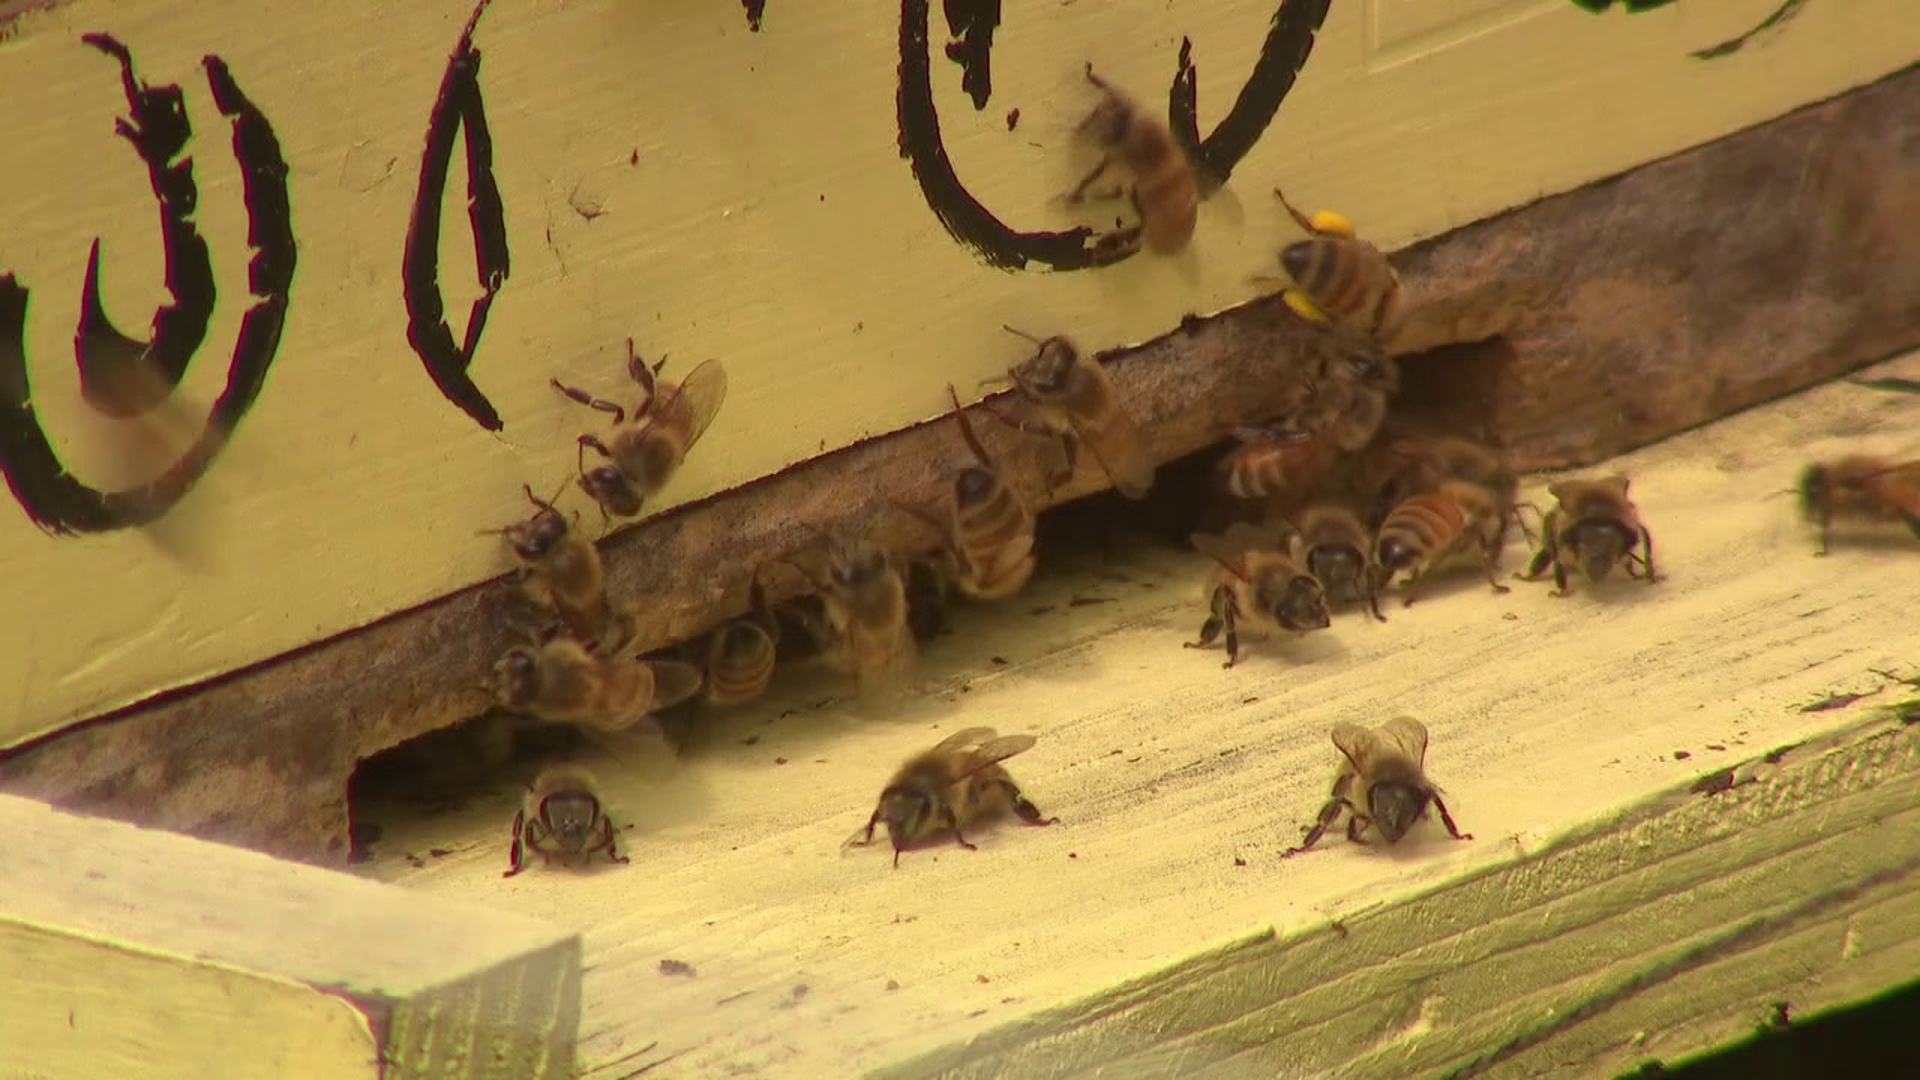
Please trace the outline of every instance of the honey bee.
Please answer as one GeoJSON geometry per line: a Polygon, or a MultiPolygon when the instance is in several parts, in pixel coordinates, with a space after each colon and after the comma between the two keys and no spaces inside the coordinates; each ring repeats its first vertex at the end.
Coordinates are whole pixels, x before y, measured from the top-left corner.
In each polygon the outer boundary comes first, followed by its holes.
{"type": "Polygon", "coordinates": [[[960,470],[944,503],[943,514],[937,517],[903,504],[895,505],[935,527],[955,567],[955,584],[963,594],[975,599],[994,600],[1013,596],[1028,582],[1035,568],[1033,516],[1001,478],[994,463],[976,435],[951,384],[948,388],[962,436],[978,464],[960,470]]]}
{"type": "Polygon", "coordinates": [[[676,660],[650,660],[618,654],[596,654],[586,645],[572,638],[553,636],[536,646],[521,645],[511,648],[496,662],[494,690],[497,700],[505,708],[550,723],[574,725],[607,733],[629,729],[654,713],[685,701],[701,691],[702,677],[699,667],[676,660]]]}
{"type": "Polygon", "coordinates": [[[640,513],[645,501],[663,489],[715,417],[727,394],[727,374],[717,359],[698,364],[678,385],[656,378],[666,358],[650,367],[635,351],[631,337],[627,340],[628,372],[645,393],[630,417],[623,407],[551,379],[552,386],[577,403],[612,414],[615,420],[605,442],[588,432],[578,436],[578,485],[599,504],[604,516],[632,517],[640,513]],[[607,461],[589,469],[583,458],[589,448],[607,461]]]}
{"type": "Polygon", "coordinates": [[[1324,364],[1321,377],[1313,381],[1313,407],[1320,418],[1315,426],[1332,445],[1343,453],[1356,453],[1370,445],[1386,420],[1390,398],[1399,388],[1398,368],[1391,358],[1372,350],[1330,356],[1324,364]]]}
{"type": "Polygon", "coordinates": [[[1550,485],[1548,491],[1557,502],[1543,520],[1541,544],[1524,574],[1514,575],[1524,580],[1537,580],[1551,565],[1556,586],[1551,595],[1562,598],[1568,594],[1566,567],[1571,562],[1591,584],[1603,581],[1616,564],[1625,563],[1628,575],[1638,577],[1633,564],[1637,560],[1646,568],[1647,583],[1657,583],[1651,536],[1629,496],[1629,479],[1621,474],[1589,480],[1565,480],[1550,485]],[[1644,555],[1636,553],[1636,547],[1643,547],[1644,555]]]}
{"type": "Polygon", "coordinates": [[[1292,541],[1292,555],[1296,563],[1304,565],[1329,594],[1365,602],[1372,616],[1379,621],[1387,621],[1378,606],[1376,589],[1377,573],[1373,561],[1373,537],[1358,514],[1344,504],[1321,501],[1309,507],[1302,515],[1292,541]]]}
{"type": "Polygon", "coordinates": [[[1010,811],[1031,826],[1055,825],[1059,818],[1045,817],[1022,792],[1000,762],[1030,748],[1037,740],[1030,734],[999,736],[993,728],[975,727],[955,732],[930,749],[908,760],[887,783],[868,822],[843,844],[843,848],[871,844],[875,829],[884,823],[894,850],[893,866],[897,868],[901,852],[950,830],[957,845],[975,851],[977,846],[965,839],[963,829],[1000,818],[1010,811]]]}
{"type": "Polygon", "coordinates": [[[1281,266],[1296,285],[1283,291],[1283,301],[1302,318],[1324,325],[1331,325],[1377,342],[1389,341],[1398,326],[1400,313],[1400,281],[1389,261],[1372,243],[1359,237],[1346,217],[1331,211],[1321,211],[1309,218],[1291,205],[1277,187],[1273,191],[1291,217],[1311,238],[1288,244],[1280,254],[1281,266]]]}
{"type": "Polygon", "coordinates": [[[483,535],[502,535],[520,564],[521,589],[532,602],[557,613],[575,637],[595,644],[595,651],[610,653],[622,648],[633,632],[631,616],[615,614],[607,598],[605,573],[596,545],[579,529],[577,511],[569,521],[549,500],[542,500],[525,484],[522,489],[536,510],[532,517],[499,530],[483,530],[483,535]]]}
{"type": "Polygon", "coordinates": [[[509,868],[501,877],[512,877],[527,868],[529,852],[539,854],[546,864],[584,865],[603,852],[612,863],[625,864],[631,860],[617,851],[613,823],[604,811],[593,775],[582,767],[557,764],[544,769],[529,787],[514,821],[509,868]]]}
{"type": "Polygon", "coordinates": [[[799,605],[793,608],[834,667],[855,676],[863,692],[876,691],[906,670],[918,655],[917,645],[909,623],[910,611],[904,578],[889,555],[865,536],[845,544],[823,533],[827,575],[823,578],[790,556],[782,559],[797,568],[817,590],[821,608],[819,616],[799,605]]]}
{"type": "Polygon", "coordinates": [[[757,570],[749,588],[749,609],[746,614],[723,625],[709,636],[705,660],[705,701],[717,705],[734,705],[757,699],[764,694],[773,677],[781,638],[780,623],[767,599],[757,570]]]}
{"type": "Polygon", "coordinates": [[[1820,526],[1820,555],[1828,554],[1832,527],[1834,521],[1885,522],[1902,521],[1916,536],[1920,536],[1920,460],[1896,461],[1880,456],[1850,455],[1837,460],[1807,465],[1797,485],[1804,517],[1820,526]]]}
{"type": "MultiPolygon", "coordinates": [[[[1100,364],[1084,356],[1071,340],[1059,335],[1043,339],[1008,326],[1002,328],[1037,345],[1036,354],[1011,368],[1008,375],[1021,396],[1035,407],[1041,431],[1059,438],[1065,459],[1065,471],[1049,480],[1056,487],[1071,480],[1077,464],[1077,448],[1083,442],[1109,476],[1116,490],[1126,499],[1144,500],[1153,483],[1155,468],[1136,423],[1120,404],[1109,376],[1100,364]]],[[[988,413],[1011,426],[1032,434],[1035,429],[988,406],[988,413]]]]}
{"type": "Polygon", "coordinates": [[[1222,485],[1227,493],[1238,499],[1261,502],[1283,515],[1291,513],[1323,487],[1340,459],[1333,443],[1306,430],[1282,427],[1240,427],[1230,433],[1238,443],[1216,466],[1222,485]]]}
{"type": "Polygon", "coordinates": [[[1269,542],[1259,529],[1237,523],[1221,535],[1195,534],[1189,539],[1197,550],[1219,564],[1207,580],[1205,595],[1211,612],[1196,641],[1182,643],[1186,648],[1207,648],[1224,629],[1228,658],[1221,667],[1232,668],[1239,656],[1239,630],[1243,621],[1256,632],[1301,634],[1329,627],[1330,621],[1323,585],[1269,542]]]}
{"type": "Polygon", "coordinates": [[[1435,491],[1405,499],[1388,514],[1377,532],[1375,543],[1377,588],[1384,588],[1402,571],[1409,572],[1404,588],[1403,607],[1414,603],[1416,585],[1435,570],[1479,547],[1488,581],[1495,593],[1508,593],[1510,589],[1495,578],[1507,521],[1497,497],[1475,484],[1457,480],[1443,481],[1435,491]]]}
{"type": "MultiPolygon", "coordinates": [[[[1130,251],[1141,244],[1157,254],[1174,254],[1186,247],[1196,227],[1202,186],[1188,155],[1165,125],[1138,107],[1132,99],[1096,75],[1089,62],[1085,76],[1104,96],[1079,125],[1075,135],[1101,148],[1103,159],[1065,198],[1070,204],[1083,201],[1090,186],[1117,163],[1130,175],[1132,184],[1124,188],[1138,216],[1137,223],[1102,238],[1101,247],[1111,252],[1130,251]]],[[[1109,197],[1118,197],[1122,190],[1114,190],[1109,197]]]]}
{"type": "Polygon", "coordinates": [[[1332,728],[1332,740],[1345,759],[1336,776],[1331,796],[1312,825],[1304,830],[1303,843],[1283,852],[1283,859],[1312,849],[1345,809],[1349,813],[1348,840],[1360,844],[1366,829],[1374,828],[1389,845],[1398,842],[1426,812],[1429,802],[1437,809],[1449,834],[1457,840],[1472,840],[1471,834],[1461,834],[1442,800],[1442,793],[1423,773],[1429,733],[1421,722],[1411,717],[1399,716],[1371,730],[1352,723],[1341,723],[1332,728]]]}
{"type": "Polygon", "coordinates": [[[1518,478],[1496,451],[1467,439],[1400,432],[1375,443],[1360,463],[1355,486],[1374,497],[1371,523],[1377,528],[1394,506],[1412,497],[1431,493],[1449,479],[1474,484],[1493,496],[1502,516],[1500,536],[1504,541],[1506,527],[1517,509],[1518,478]]]}

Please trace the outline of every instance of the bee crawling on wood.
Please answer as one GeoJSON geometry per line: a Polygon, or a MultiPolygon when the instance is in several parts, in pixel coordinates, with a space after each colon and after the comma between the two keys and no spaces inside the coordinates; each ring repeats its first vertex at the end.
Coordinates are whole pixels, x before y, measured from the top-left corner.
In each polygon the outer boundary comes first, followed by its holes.
{"type": "Polygon", "coordinates": [[[798,603],[789,608],[821,649],[827,661],[836,669],[854,676],[863,694],[874,694],[893,684],[917,661],[918,649],[910,621],[912,614],[900,561],[866,535],[844,542],[802,522],[817,535],[824,551],[825,575],[790,555],[780,558],[800,572],[817,590],[819,612],[798,603]]]}
{"type": "Polygon", "coordinates": [[[1065,471],[1048,479],[1055,488],[1071,481],[1077,465],[1077,449],[1084,445],[1107,473],[1116,490],[1126,499],[1143,500],[1152,486],[1156,469],[1138,425],[1123,406],[1104,366],[1083,354],[1070,339],[1059,335],[1043,339],[1008,326],[1006,331],[1036,344],[1036,354],[1010,368],[1007,376],[1020,396],[1033,407],[1039,425],[1035,426],[1007,416],[989,404],[985,411],[1003,423],[1028,433],[1058,437],[1065,460],[1065,471]]]}
{"type": "Polygon", "coordinates": [[[1273,192],[1289,215],[1310,237],[1287,245],[1280,254],[1280,264],[1295,284],[1282,292],[1283,300],[1295,313],[1312,322],[1338,327],[1375,342],[1387,342],[1398,328],[1400,312],[1400,281],[1390,262],[1371,242],[1359,237],[1346,217],[1331,211],[1320,211],[1310,218],[1296,209],[1276,187],[1273,192]]]}
{"type": "Polygon", "coordinates": [[[894,505],[936,530],[952,566],[955,586],[969,598],[988,600],[1004,599],[1020,591],[1035,571],[1034,517],[1005,481],[969,422],[952,385],[947,386],[961,434],[976,463],[958,471],[937,516],[904,504],[894,505]]]}
{"type": "Polygon", "coordinates": [[[623,647],[633,634],[631,615],[614,611],[608,600],[604,567],[595,543],[578,528],[578,514],[564,516],[550,500],[542,500],[524,483],[525,496],[537,511],[528,519],[500,529],[482,530],[481,535],[501,535],[518,561],[521,589],[530,601],[559,615],[573,636],[593,644],[596,652],[614,652],[623,647]]]}
{"type": "Polygon", "coordinates": [[[1330,617],[1322,584],[1281,550],[1282,545],[1259,529],[1237,523],[1220,535],[1195,534],[1189,539],[1197,550],[1219,564],[1207,580],[1206,593],[1210,614],[1200,631],[1199,641],[1182,643],[1187,648],[1208,648],[1224,629],[1227,658],[1221,667],[1232,668],[1239,656],[1239,630],[1245,626],[1262,633],[1287,633],[1297,635],[1329,627],[1330,617]]]}
{"type": "Polygon", "coordinates": [[[1373,557],[1373,537],[1358,513],[1340,502],[1322,501],[1309,506],[1301,516],[1292,541],[1292,554],[1295,561],[1306,568],[1328,593],[1364,601],[1372,617],[1379,621],[1387,621],[1378,606],[1377,593],[1378,572],[1373,557]]]}
{"type": "Polygon", "coordinates": [[[1086,79],[1102,92],[1103,98],[1077,127],[1076,136],[1097,145],[1103,152],[1101,162],[1064,197],[1069,204],[1084,201],[1092,184],[1116,164],[1129,173],[1132,183],[1102,194],[1103,198],[1129,197],[1138,217],[1137,223],[1100,238],[1102,252],[1116,256],[1142,245],[1158,254],[1174,254],[1186,247],[1195,231],[1203,183],[1188,155],[1165,124],[1141,109],[1132,99],[1095,74],[1090,62],[1085,69],[1086,79]]]}
{"type": "Polygon", "coordinates": [[[578,485],[599,504],[604,517],[632,517],[640,513],[646,500],[662,490],[712,422],[725,399],[728,385],[725,371],[718,359],[702,362],[677,384],[657,379],[666,357],[650,367],[636,352],[631,337],[627,341],[628,373],[645,393],[630,415],[625,408],[553,379],[550,383],[565,396],[583,405],[614,415],[613,426],[605,441],[590,433],[579,434],[578,485]],[[590,448],[607,460],[591,469],[585,465],[584,454],[590,448]]]}
{"type": "Polygon", "coordinates": [[[1850,455],[1833,461],[1810,464],[1803,471],[1798,486],[1803,516],[1820,527],[1820,556],[1829,553],[1831,529],[1835,521],[1880,522],[1901,522],[1920,538],[1920,460],[1897,461],[1889,458],[1867,455],[1850,455]]]}
{"type": "Polygon", "coordinates": [[[633,727],[657,712],[691,698],[701,690],[703,679],[699,667],[676,660],[640,658],[622,653],[596,653],[578,640],[550,633],[534,644],[513,646],[495,664],[494,694],[501,707],[550,723],[566,724],[604,732],[619,732],[633,727]]]}
{"type": "Polygon", "coordinates": [[[993,728],[975,727],[959,731],[906,762],[887,783],[867,824],[847,839],[842,848],[870,845],[876,828],[885,825],[894,850],[893,865],[897,868],[901,853],[943,832],[951,832],[956,843],[969,851],[978,848],[964,837],[963,829],[1002,817],[1009,811],[1031,826],[1056,825],[1058,818],[1047,817],[1022,793],[1000,762],[1030,748],[1037,740],[1030,734],[999,736],[993,728]]]}
{"type": "Polygon", "coordinates": [[[512,877],[526,869],[529,852],[540,855],[547,864],[584,865],[603,852],[612,863],[625,864],[630,859],[617,851],[613,823],[604,811],[593,775],[581,766],[557,765],[544,769],[526,791],[521,808],[514,819],[509,868],[501,877],[512,877]]]}
{"type": "Polygon", "coordinates": [[[755,700],[764,694],[774,675],[782,632],[781,623],[767,599],[757,568],[749,587],[749,608],[745,614],[724,624],[709,634],[704,652],[705,701],[717,705],[733,705],[755,700]]]}
{"type": "Polygon", "coordinates": [[[1536,581],[1551,566],[1556,586],[1551,596],[1568,596],[1567,567],[1571,563],[1590,584],[1606,580],[1614,566],[1623,564],[1629,576],[1640,577],[1634,565],[1637,560],[1644,568],[1647,584],[1657,583],[1651,536],[1629,496],[1629,479],[1621,474],[1590,480],[1563,480],[1548,486],[1556,505],[1543,516],[1541,545],[1525,572],[1513,575],[1523,580],[1536,581]]]}
{"type": "Polygon", "coordinates": [[[1460,833],[1442,799],[1440,791],[1424,774],[1424,760],[1428,743],[1428,730],[1413,717],[1399,716],[1371,730],[1352,723],[1341,723],[1332,728],[1331,739],[1345,758],[1336,775],[1331,796],[1312,825],[1304,829],[1303,843],[1283,852],[1282,858],[1301,854],[1314,846],[1345,810],[1349,813],[1347,839],[1358,844],[1369,827],[1377,832],[1387,844],[1397,843],[1426,812],[1429,802],[1437,810],[1449,834],[1457,840],[1472,840],[1471,834],[1460,833]]]}
{"type": "Polygon", "coordinates": [[[1477,549],[1490,587],[1498,594],[1511,591],[1496,576],[1509,514],[1498,497],[1479,485],[1453,479],[1442,482],[1433,492],[1402,500],[1386,517],[1378,530],[1375,543],[1378,588],[1385,588],[1398,573],[1408,572],[1402,606],[1412,606],[1418,584],[1434,571],[1477,549]]]}

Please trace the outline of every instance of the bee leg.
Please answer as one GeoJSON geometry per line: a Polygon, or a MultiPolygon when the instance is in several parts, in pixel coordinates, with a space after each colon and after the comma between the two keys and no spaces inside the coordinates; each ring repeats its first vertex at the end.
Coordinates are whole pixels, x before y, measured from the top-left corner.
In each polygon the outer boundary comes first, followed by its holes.
{"type": "Polygon", "coordinates": [[[634,348],[633,340],[630,336],[627,340],[627,362],[629,376],[642,388],[644,396],[635,409],[636,416],[643,416],[649,411],[657,392],[657,375],[666,361],[665,353],[656,364],[649,366],[634,348]]]}
{"type": "Polygon", "coordinates": [[[1829,553],[1832,516],[1831,511],[1823,507],[1820,524],[1820,534],[1821,546],[1816,556],[1824,557],[1829,553]]]}
{"type": "Polygon", "coordinates": [[[1237,633],[1235,605],[1229,594],[1223,602],[1219,601],[1224,624],[1225,643],[1228,659],[1223,663],[1222,668],[1231,668],[1237,662],[1239,655],[1239,639],[1237,633]]]}
{"type": "Polygon", "coordinates": [[[1287,858],[1307,851],[1317,844],[1338,817],[1346,804],[1343,798],[1336,796],[1325,804],[1313,824],[1305,829],[1301,844],[1283,851],[1281,858],[1287,858]]]}
{"type": "Polygon", "coordinates": [[[1078,203],[1084,201],[1086,191],[1092,184],[1111,167],[1112,161],[1111,157],[1103,157],[1099,164],[1089,173],[1065,196],[1064,201],[1071,203],[1078,203]]]}
{"type": "Polygon", "coordinates": [[[1187,648],[1205,648],[1210,646],[1219,635],[1223,625],[1223,620],[1217,615],[1211,615],[1205,622],[1200,632],[1199,640],[1194,642],[1184,642],[1183,646],[1187,648]]]}
{"type": "Polygon", "coordinates": [[[1367,605],[1372,616],[1378,621],[1388,621],[1381,611],[1378,602],[1378,590],[1370,580],[1362,585],[1367,605]]]}
{"type": "MultiPolygon", "coordinates": [[[[1646,568],[1648,585],[1653,584],[1661,580],[1657,575],[1654,564],[1653,544],[1649,530],[1642,526],[1640,532],[1644,553],[1642,560],[1646,568]]],[[[1917,535],[1920,535],[1920,521],[1915,521],[1913,525],[1917,535]]]]}
{"type": "Polygon", "coordinates": [[[510,868],[502,874],[502,878],[509,878],[525,870],[525,850],[523,842],[523,829],[525,822],[525,814],[524,809],[516,814],[512,829],[513,838],[510,849],[510,868]]]}
{"type": "Polygon", "coordinates": [[[1273,192],[1289,215],[1304,232],[1312,233],[1317,231],[1311,219],[1293,206],[1277,186],[1273,188],[1273,192]]]}
{"type": "Polygon", "coordinates": [[[1366,825],[1361,818],[1356,815],[1349,818],[1346,833],[1347,838],[1351,843],[1358,844],[1366,843],[1363,835],[1366,825]]]}
{"type": "Polygon", "coordinates": [[[1302,318],[1310,322],[1322,325],[1328,325],[1332,320],[1313,299],[1300,289],[1290,287],[1282,291],[1282,298],[1287,307],[1302,318]]]}
{"type": "Polygon", "coordinates": [[[626,414],[624,408],[618,404],[594,397],[586,391],[563,384],[556,378],[551,378],[550,382],[552,386],[574,401],[594,409],[612,414],[616,425],[623,422],[626,414]]]}
{"type": "Polygon", "coordinates": [[[1001,781],[1014,812],[1022,821],[1035,826],[1047,826],[1059,823],[1058,817],[1043,817],[1042,813],[1033,802],[1029,799],[1010,781],[1001,781]]]}
{"type": "Polygon", "coordinates": [[[1537,581],[1555,561],[1555,544],[1552,536],[1543,532],[1540,544],[1524,572],[1516,572],[1512,577],[1526,581],[1537,581]]]}
{"type": "Polygon", "coordinates": [[[1498,576],[1499,549],[1490,545],[1487,551],[1484,565],[1487,581],[1495,594],[1505,594],[1511,591],[1510,587],[1500,582],[1498,576]]]}
{"type": "Polygon", "coordinates": [[[1568,580],[1564,564],[1556,544],[1553,550],[1552,566],[1556,588],[1549,594],[1557,598],[1563,598],[1569,595],[1568,580]]]}
{"type": "Polygon", "coordinates": [[[615,832],[610,818],[601,815],[598,822],[597,831],[599,833],[598,842],[590,853],[604,852],[611,863],[626,864],[630,862],[629,857],[617,851],[615,832]]]}
{"type": "Polygon", "coordinates": [[[1460,832],[1440,796],[1436,793],[1432,795],[1432,803],[1438,811],[1445,827],[1453,838],[1460,840],[1473,840],[1472,835],[1460,832]]]}
{"type": "Polygon", "coordinates": [[[1403,599],[1403,607],[1410,607],[1417,597],[1417,584],[1422,578],[1424,570],[1410,573],[1404,580],[1402,585],[1403,599]]]}

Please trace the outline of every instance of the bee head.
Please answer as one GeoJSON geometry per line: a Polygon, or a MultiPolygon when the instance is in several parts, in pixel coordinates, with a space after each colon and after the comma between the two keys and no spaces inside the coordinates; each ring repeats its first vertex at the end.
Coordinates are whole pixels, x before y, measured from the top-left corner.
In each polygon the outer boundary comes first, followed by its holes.
{"type": "Polygon", "coordinates": [[[642,506],[642,498],[622,472],[610,463],[589,469],[582,473],[578,481],[579,487],[606,511],[616,516],[625,517],[637,516],[642,506]]]}
{"type": "Polygon", "coordinates": [[[502,655],[495,665],[496,694],[500,702],[510,708],[520,708],[533,698],[538,683],[538,664],[535,652],[527,646],[515,646],[502,655]]]}
{"type": "Polygon", "coordinates": [[[1276,621],[1285,628],[1302,631],[1327,628],[1331,623],[1323,588],[1314,578],[1302,575],[1294,578],[1287,583],[1273,611],[1276,621]]]}
{"type": "Polygon", "coordinates": [[[550,794],[542,800],[539,815],[560,847],[569,851],[583,850],[591,837],[600,813],[598,800],[591,793],[569,791],[550,794]]]}
{"type": "Polygon", "coordinates": [[[887,558],[884,552],[870,543],[860,542],[849,549],[838,553],[830,563],[829,571],[836,584],[850,591],[870,585],[884,576],[888,568],[887,558]]]}
{"type": "Polygon", "coordinates": [[[1384,575],[1389,576],[1394,573],[1405,570],[1416,562],[1420,556],[1419,548],[1398,535],[1382,536],[1378,543],[1377,560],[1384,575]]]}
{"type": "Polygon", "coordinates": [[[1080,361],[1078,349],[1066,337],[1054,336],[1042,342],[1037,353],[1016,369],[1017,380],[1032,392],[1042,395],[1057,395],[1066,391],[1072,373],[1080,361]]]}
{"type": "Polygon", "coordinates": [[[960,506],[967,507],[984,503],[994,494],[998,485],[996,476],[979,466],[970,466],[960,471],[955,480],[954,485],[956,500],[960,506]]]}
{"type": "Polygon", "coordinates": [[[1306,560],[1309,571],[1323,583],[1344,582],[1361,584],[1364,559],[1360,551],[1348,544],[1323,544],[1312,547],[1307,553],[1306,560]]]}
{"type": "Polygon", "coordinates": [[[880,817],[886,828],[893,847],[897,853],[927,834],[935,813],[936,795],[925,783],[909,782],[888,788],[883,794],[880,803],[880,817]]]}
{"type": "Polygon", "coordinates": [[[1634,537],[1617,523],[1606,519],[1579,522],[1571,530],[1581,572],[1589,581],[1602,582],[1631,547],[1634,537]]]}
{"type": "Polygon", "coordinates": [[[550,554],[567,534],[569,523],[556,511],[550,508],[542,510],[530,519],[509,529],[507,534],[508,542],[519,557],[528,562],[538,562],[550,554]]]}
{"type": "Polygon", "coordinates": [[[1406,833],[1425,810],[1428,795],[1416,785],[1400,781],[1385,781],[1373,785],[1368,792],[1369,811],[1373,824],[1388,843],[1396,842],[1406,833]]]}

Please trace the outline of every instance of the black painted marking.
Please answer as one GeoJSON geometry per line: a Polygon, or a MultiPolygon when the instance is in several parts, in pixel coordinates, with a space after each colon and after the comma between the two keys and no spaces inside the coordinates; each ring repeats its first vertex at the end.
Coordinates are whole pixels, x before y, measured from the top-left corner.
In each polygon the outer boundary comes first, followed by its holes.
{"type": "Polygon", "coordinates": [[[984,110],[991,95],[991,51],[994,32],[1000,24],[1001,0],[943,0],[945,17],[953,39],[945,47],[945,57],[962,67],[962,90],[968,94],[977,110],[984,110]]]}
{"type": "Polygon", "coordinates": [[[158,206],[164,252],[165,284],[171,300],[156,310],[147,343],[128,337],[110,323],[99,298],[99,239],[94,239],[81,299],[81,315],[74,342],[83,399],[96,411],[123,419],[153,409],[181,380],[192,357],[203,342],[215,303],[216,288],[209,250],[194,221],[198,195],[190,157],[182,156],[193,132],[178,84],[151,86],[137,78],[129,49],[108,33],[88,33],[80,40],[118,62],[129,115],[115,120],[116,133],[130,143],[145,165],[158,206]],[[159,372],[163,386],[154,386],[140,366],[159,372]]]}
{"type": "MultiPolygon", "coordinates": [[[[99,492],[68,472],[55,453],[32,405],[25,349],[25,324],[31,293],[11,274],[0,273],[0,468],[13,495],[37,526],[57,535],[106,531],[149,523],[167,512],[206,472],[260,392],[277,351],[297,257],[287,183],[288,169],[268,120],[243,93],[220,57],[207,55],[203,61],[216,105],[233,120],[233,150],[242,172],[245,203],[249,212],[250,289],[259,299],[243,317],[223,391],[193,445],[152,481],[114,492],[99,492]]],[[[178,145],[161,160],[170,161],[192,136],[182,100],[175,87],[169,112],[178,116],[182,130],[178,145]]],[[[166,170],[173,191],[193,191],[190,157],[166,170]]],[[[97,245],[82,292],[83,330],[90,302],[97,306],[97,245]]],[[[88,43],[124,57],[125,49],[103,35],[88,35],[88,43]]],[[[123,59],[123,70],[131,71],[130,59],[123,59]]]]}
{"type": "MultiPolygon", "coordinates": [[[[907,160],[930,208],[952,237],[978,254],[989,266],[1010,271],[1028,269],[1033,262],[1050,271],[1081,270],[1130,258],[1134,251],[1102,249],[1092,229],[1081,227],[1065,231],[1022,232],[1009,227],[977,200],[959,178],[946,151],[933,96],[929,50],[929,0],[902,0],[897,100],[900,155],[907,160]]],[[[1222,182],[1266,130],[1307,59],[1333,0],[1281,0],[1253,69],[1228,114],[1205,140],[1199,139],[1190,43],[1183,41],[1179,68],[1169,94],[1169,123],[1177,138],[1187,145],[1213,181],[1222,182]]]]}
{"type": "Polygon", "coordinates": [[[451,55],[429,121],[418,184],[403,256],[402,281],[408,320],[408,340],[442,394],[488,430],[499,431],[504,425],[500,415],[468,374],[494,298],[511,273],[503,202],[492,168],[492,146],[479,79],[481,52],[473,45],[474,30],[492,0],[478,0],[451,55]],[[471,306],[463,342],[457,345],[445,317],[444,298],[439,285],[440,214],[444,199],[456,131],[463,134],[466,154],[469,219],[474,241],[477,274],[483,293],[471,306]]]}
{"type": "Polygon", "coordinates": [[[1755,40],[1779,28],[1799,14],[1806,0],[1786,0],[1783,4],[1756,26],[1742,34],[1721,43],[1689,54],[1693,58],[1703,60],[1717,59],[1736,53],[1755,40]]]}
{"type": "Polygon", "coordinates": [[[242,317],[224,391],[210,409],[209,424],[229,434],[257,399],[278,350],[289,304],[297,257],[288,182],[289,168],[270,122],[235,82],[226,63],[216,55],[205,55],[202,61],[218,110],[231,120],[233,153],[242,170],[243,196],[249,219],[248,241],[253,253],[249,263],[249,290],[256,300],[242,317]]]}
{"type": "Polygon", "coordinates": [[[1672,0],[1571,0],[1574,5],[1594,14],[1607,12],[1617,1],[1627,14],[1635,14],[1653,10],[1672,2],[1672,0]]]}
{"type": "Polygon", "coordinates": [[[757,32],[762,29],[766,0],[741,0],[751,32],[757,32]]]}

